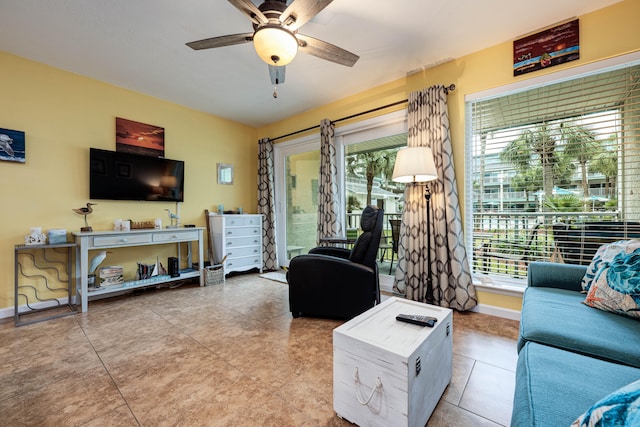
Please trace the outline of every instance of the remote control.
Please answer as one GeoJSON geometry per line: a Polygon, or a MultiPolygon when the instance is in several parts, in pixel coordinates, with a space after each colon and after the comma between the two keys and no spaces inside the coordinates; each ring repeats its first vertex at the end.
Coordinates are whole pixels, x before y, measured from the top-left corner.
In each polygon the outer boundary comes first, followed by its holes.
{"type": "Polygon", "coordinates": [[[437,321],[437,318],[429,316],[419,315],[404,314],[400,314],[396,316],[396,320],[397,320],[418,325],[423,326],[433,327],[437,321]]]}

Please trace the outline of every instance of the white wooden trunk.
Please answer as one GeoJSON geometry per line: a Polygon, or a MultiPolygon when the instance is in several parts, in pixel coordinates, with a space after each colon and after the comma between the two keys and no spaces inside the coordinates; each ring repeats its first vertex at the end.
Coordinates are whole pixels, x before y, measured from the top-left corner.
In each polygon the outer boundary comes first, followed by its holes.
{"type": "Polygon", "coordinates": [[[360,426],[424,426],[428,420],[452,377],[452,347],[453,325],[452,310],[399,298],[393,297],[340,326],[333,331],[334,367],[334,409],[339,416],[360,426]],[[435,327],[429,328],[397,321],[395,317],[400,313],[426,315],[438,318],[435,327]]]}

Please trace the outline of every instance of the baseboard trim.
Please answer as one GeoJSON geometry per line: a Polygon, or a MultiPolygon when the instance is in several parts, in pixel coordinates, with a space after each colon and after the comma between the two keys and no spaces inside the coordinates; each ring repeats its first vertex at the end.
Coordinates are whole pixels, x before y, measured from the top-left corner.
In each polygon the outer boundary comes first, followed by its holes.
{"type": "Polygon", "coordinates": [[[519,310],[516,310],[500,307],[483,304],[478,304],[478,305],[471,310],[471,311],[503,318],[520,321],[520,317],[521,313],[519,310]]]}
{"type": "MultiPolygon", "coordinates": [[[[8,307],[6,308],[0,309],[0,319],[10,318],[15,316],[15,307],[8,307]]],[[[43,308],[52,307],[51,302],[45,302],[39,302],[30,304],[33,309],[39,309],[43,308]]],[[[20,305],[19,310],[20,314],[28,314],[30,310],[26,305],[20,305]]],[[[65,297],[58,299],[60,308],[64,306],[68,303],[68,298],[65,297]]],[[[74,305],[77,299],[74,295],[71,300],[74,305]]]]}

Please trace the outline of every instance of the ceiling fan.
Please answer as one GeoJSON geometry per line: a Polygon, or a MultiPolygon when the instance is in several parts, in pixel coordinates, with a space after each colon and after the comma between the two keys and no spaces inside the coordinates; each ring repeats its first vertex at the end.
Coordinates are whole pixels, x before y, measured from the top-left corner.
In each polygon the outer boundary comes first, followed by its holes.
{"type": "Polygon", "coordinates": [[[298,50],[325,60],[351,67],[357,62],[360,56],[326,42],[298,33],[298,29],[330,4],[333,0],[294,0],[287,7],[286,0],[265,0],[260,6],[256,6],[251,0],[227,0],[235,7],[248,17],[252,23],[254,31],[252,32],[215,37],[187,43],[186,45],[195,50],[207,49],[246,43],[253,41],[258,56],[270,66],[283,67],[292,61],[298,50]]]}

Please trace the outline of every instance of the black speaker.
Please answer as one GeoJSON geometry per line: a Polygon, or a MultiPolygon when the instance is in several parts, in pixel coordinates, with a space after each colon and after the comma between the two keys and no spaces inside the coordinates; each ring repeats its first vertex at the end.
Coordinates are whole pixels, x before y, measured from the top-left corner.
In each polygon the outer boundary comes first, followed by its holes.
{"type": "Polygon", "coordinates": [[[179,277],[180,275],[179,271],[178,258],[176,257],[169,257],[168,260],[168,270],[170,277],[179,277]]]}

